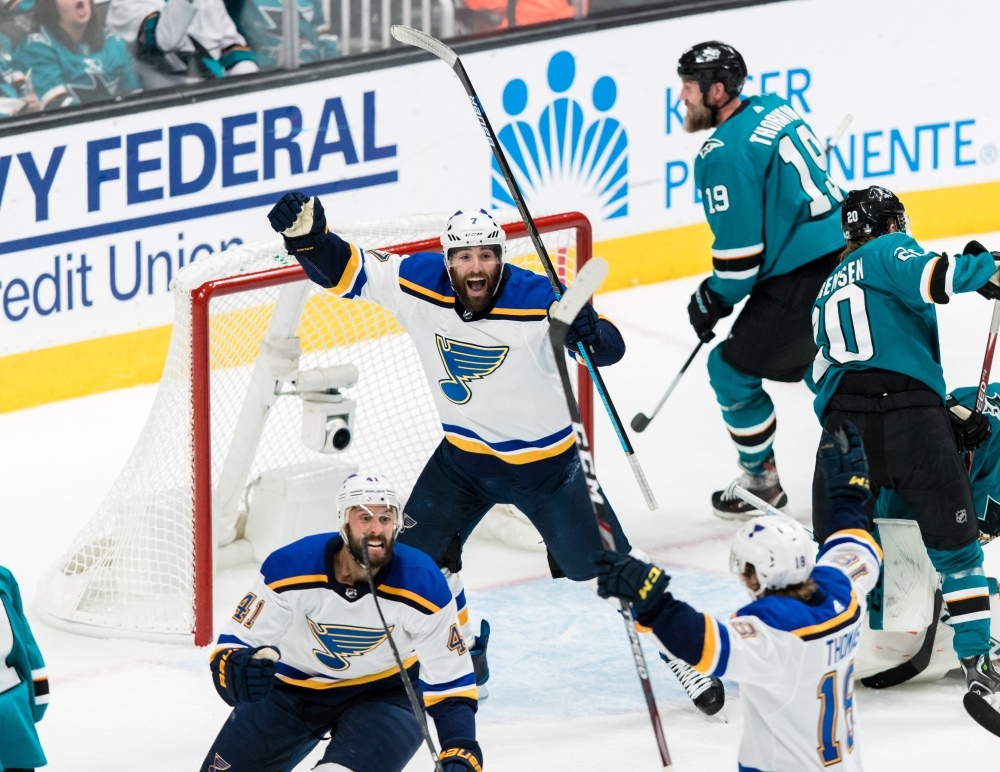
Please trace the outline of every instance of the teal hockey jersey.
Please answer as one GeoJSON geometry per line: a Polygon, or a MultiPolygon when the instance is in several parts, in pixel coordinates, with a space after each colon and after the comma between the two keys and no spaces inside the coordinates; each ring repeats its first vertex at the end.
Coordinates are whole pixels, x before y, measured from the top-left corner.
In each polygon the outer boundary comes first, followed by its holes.
{"type": "Polygon", "coordinates": [[[845,246],[839,217],[844,193],[830,178],[824,147],[790,104],[774,94],[747,98],[736,112],[712,133],[700,149],[694,165],[695,180],[714,239],[712,248],[713,272],[708,287],[731,307],[751,292],[756,282],[781,275],[845,246]]]}
{"type": "Polygon", "coordinates": [[[945,400],[945,386],[941,362],[935,304],[946,304],[954,294],[973,291],[984,286],[997,269],[991,254],[949,256],[926,250],[907,234],[893,233],[869,241],[846,257],[825,282],[812,309],[813,331],[818,350],[812,374],[818,389],[814,404],[816,414],[822,422],[825,410],[844,373],[849,370],[881,369],[903,374],[920,381],[939,394],[943,405],[945,400]]]}
{"type": "Polygon", "coordinates": [[[47,764],[34,726],[43,716],[47,706],[49,691],[44,663],[25,616],[17,583],[10,571],[0,566],[0,769],[30,769],[47,764]]]}
{"type": "MultiPolygon", "coordinates": [[[[261,69],[272,69],[278,66],[282,41],[282,4],[280,0],[244,0],[239,16],[239,27],[252,49],[261,69]]],[[[300,48],[299,55],[300,63],[305,64],[335,58],[340,55],[337,38],[326,33],[322,5],[316,0],[297,0],[300,48]]]]}
{"type": "Polygon", "coordinates": [[[23,72],[32,71],[32,83],[44,109],[111,100],[120,95],[125,95],[141,90],[130,54],[124,41],[115,36],[107,36],[101,51],[92,51],[87,44],[80,44],[75,52],[70,50],[57,40],[42,26],[39,31],[29,34],[18,47],[14,55],[14,67],[23,72]]]}

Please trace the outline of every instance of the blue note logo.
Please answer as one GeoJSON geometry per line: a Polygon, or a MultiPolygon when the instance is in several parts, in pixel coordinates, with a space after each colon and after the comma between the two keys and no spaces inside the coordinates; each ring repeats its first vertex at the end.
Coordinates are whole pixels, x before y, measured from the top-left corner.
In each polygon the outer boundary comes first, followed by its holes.
{"type": "Polygon", "coordinates": [[[449,377],[438,382],[442,391],[449,400],[457,404],[464,404],[471,399],[472,393],[466,382],[483,378],[499,369],[506,357],[510,347],[484,347],[448,339],[436,334],[437,347],[444,367],[449,377]]]}
{"type": "MultiPolygon", "coordinates": [[[[567,51],[561,51],[552,56],[547,69],[547,83],[552,95],[536,94],[531,113],[539,116],[535,126],[528,122],[527,110],[531,101],[528,85],[520,77],[509,81],[503,90],[503,106],[511,120],[499,130],[498,137],[508,159],[515,178],[529,204],[541,210],[562,211],[577,209],[591,217],[607,220],[624,217],[628,214],[628,139],[624,127],[610,113],[617,99],[617,87],[614,79],[606,75],[598,78],[592,87],[587,108],[573,95],[583,89],[573,89],[576,73],[575,58],[567,51]],[[539,101],[551,99],[537,114],[539,101]]],[[[495,158],[492,163],[492,202],[494,207],[513,207],[514,203],[495,158]]]]}
{"type": "Polygon", "coordinates": [[[224,772],[231,769],[231,765],[223,759],[221,757],[218,753],[216,753],[212,764],[209,768],[209,772],[224,772]]]}
{"type": "Polygon", "coordinates": [[[386,630],[331,624],[319,624],[307,618],[310,630],[323,649],[312,650],[319,662],[329,669],[336,671],[346,670],[350,665],[349,658],[362,655],[371,652],[385,641],[387,637],[386,630]]]}

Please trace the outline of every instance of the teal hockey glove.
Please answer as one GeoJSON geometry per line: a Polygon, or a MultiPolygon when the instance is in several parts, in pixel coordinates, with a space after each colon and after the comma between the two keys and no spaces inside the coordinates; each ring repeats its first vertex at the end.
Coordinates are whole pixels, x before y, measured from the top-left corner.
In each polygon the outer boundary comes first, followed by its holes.
{"type": "Polygon", "coordinates": [[[654,607],[666,591],[670,578],[661,568],[630,556],[606,550],[602,550],[590,554],[590,561],[595,565],[598,582],[598,594],[603,598],[615,597],[631,603],[637,616],[641,616],[654,607]]]}
{"type": "Polygon", "coordinates": [[[862,437],[852,422],[847,421],[833,434],[824,430],[818,453],[829,498],[844,497],[853,498],[863,503],[871,497],[868,462],[864,450],[862,437]]]}

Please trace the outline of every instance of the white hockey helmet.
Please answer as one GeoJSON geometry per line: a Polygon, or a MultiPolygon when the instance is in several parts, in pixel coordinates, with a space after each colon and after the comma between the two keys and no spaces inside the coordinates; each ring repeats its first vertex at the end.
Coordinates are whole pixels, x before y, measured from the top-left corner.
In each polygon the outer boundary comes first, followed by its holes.
{"type": "Polygon", "coordinates": [[[359,474],[351,474],[343,483],[337,498],[337,529],[343,534],[348,511],[353,507],[387,506],[392,510],[395,522],[393,534],[395,538],[402,525],[402,510],[400,498],[394,486],[386,477],[376,474],[363,475],[359,474]]]}
{"type": "Polygon", "coordinates": [[[480,209],[467,212],[459,210],[448,219],[441,241],[446,268],[448,265],[448,254],[453,249],[466,247],[495,245],[500,247],[500,262],[503,263],[505,256],[505,234],[503,229],[486,210],[480,209]]]}
{"type": "Polygon", "coordinates": [[[754,518],[742,526],[736,535],[730,552],[730,570],[742,576],[748,563],[753,565],[760,589],[750,592],[756,597],[761,597],[767,589],[779,589],[804,582],[810,575],[815,565],[816,545],[805,528],[792,518],[775,515],[767,515],[754,518]]]}

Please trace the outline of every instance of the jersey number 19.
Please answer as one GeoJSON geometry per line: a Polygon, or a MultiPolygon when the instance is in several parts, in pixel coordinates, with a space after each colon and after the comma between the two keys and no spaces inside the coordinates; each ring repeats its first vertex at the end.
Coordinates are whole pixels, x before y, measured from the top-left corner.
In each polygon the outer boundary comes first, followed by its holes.
{"type": "MultiPolygon", "coordinates": [[[[840,714],[839,693],[836,670],[824,674],[817,688],[817,697],[821,703],[818,731],[819,744],[817,750],[824,767],[840,762],[842,758],[840,743],[837,739],[837,721],[840,714]]],[[[845,674],[842,687],[843,699],[843,714],[846,731],[846,744],[848,754],[853,750],[853,677],[854,665],[852,661],[845,674]]]]}
{"type": "Polygon", "coordinates": [[[816,217],[831,211],[834,202],[843,202],[843,196],[839,188],[828,176],[827,156],[816,137],[807,125],[799,124],[795,131],[807,154],[804,154],[789,135],[783,135],[779,142],[779,154],[782,161],[793,166],[798,173],[802,189],[810,200],[810,217],[816,217]],[[821,190],[813,178],[810,161],[822,175],[826,191],[821,190]]]}

